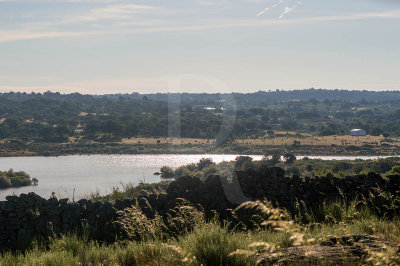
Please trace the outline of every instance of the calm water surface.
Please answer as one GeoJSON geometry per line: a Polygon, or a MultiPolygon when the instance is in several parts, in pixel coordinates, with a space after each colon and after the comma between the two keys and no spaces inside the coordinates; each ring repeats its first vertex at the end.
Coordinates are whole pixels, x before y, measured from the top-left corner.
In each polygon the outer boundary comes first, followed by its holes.
{"type": "MultiPolygon", "coordinates": [[[[48,198],[54,191],[58,197],[63,197],[79,199],[93,192],[98,192],[103,195],[111,192],[113,187],[117,187],[121,188],[123,184],[131,184],[136,185],[140,182],[152,183],[160,181],[160,177],[152,174],[165,165],[175,168],[186,164],[198,162],[202,158],[212,158],[214,162],[230,161],[235,159],[239,155],[90,155],[86,156],[35,157],[12,157],[0,158],[0,170],[4,171],[11,168],[15,171],[25,171],[32,177],[39,179],[39,186],[33,186],[0,190],[0,200],[4,200],[7,195],[34,192],[43,197],[48,198]]],[[[329,160],[334,159],[368,159],[383,158],[378,156],[370,157],[310,156],[308,158],[316,158],[329,160]]],[[[252,156],[254,160],[260,160],[263,156],[256,155],[252,156]]]]}

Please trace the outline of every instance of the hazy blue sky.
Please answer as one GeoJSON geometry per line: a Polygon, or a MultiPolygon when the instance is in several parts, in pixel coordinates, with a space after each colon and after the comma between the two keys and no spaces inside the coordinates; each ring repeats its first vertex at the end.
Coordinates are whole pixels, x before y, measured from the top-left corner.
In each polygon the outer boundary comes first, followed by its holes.
{"type": "Polygon", "coordinates": [[[40,91],[49,90],[65,92],[79,91],[85,93],[147,92],[186,91],[196,92],[207,91],[241,91],[248,92],[261,90],[318,88],[361,89],[400,89],[400,0],[165,0],[129,1],[117,0],[0,0],[0,90],[40,91]],[[184,82],[173,82],[182,78],[184,82]]]}

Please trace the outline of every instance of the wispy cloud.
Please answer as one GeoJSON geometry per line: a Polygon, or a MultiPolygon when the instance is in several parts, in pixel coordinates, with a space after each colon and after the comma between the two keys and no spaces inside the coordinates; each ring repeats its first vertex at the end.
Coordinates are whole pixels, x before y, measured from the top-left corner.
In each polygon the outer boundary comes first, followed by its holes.
{"type": "Polygon", "coordinates": [[[104,32],[96,32],[92,31],[88,32],[79,31],[73,32],[75,31],[40,31],[20,30],[15,30],[11,31],[0,31],[0,43],[2,42],[6,42],[22,40],[37,39],[50,38],[71,37],[75,37],[91,35],[97,35],[106,33],[104,32]]]}
{"type": "Polygon", "coordinates": [[[276,3],[269,7],[267,7],[256,15],[258,17],[263,15],[268,11],[282,4],[283,4],[284,0],[278,0],[280,1],[276,3]]]}
{"type": "Polygon", "coordinates": [[[300,1],[298,1],[297,4],[290,7],[288,6],[285,7],[283,12],[280,14],[279,19],[281,19],[286,15],[294,10],[300,5],[303,3],[300,1]]]}
{"type": "Polygon", "coordinates": [[[132,15],[143,14],[151,14],[149,13],[155,14],[166,13],[167,9],[162,7],[158,7],[147,5],[126,4],[124,5],[111,5],[106,7],[93,9],[88,12],[84,14],[69,17],[61,21],[64,23],[68,23],[91,22],[101,20],[108,20],[112,19],[115,20],[119,20],[128,19],[132,17],[132,15]]]}
{"type": "Polygon", "coordinates": [[[330,16],[309,17],[281,20],[283,19],[270,19],[226,20],[204,20],[203,23],[196,24],[178,25],[166,24],[165,26],[155,25],[149,27],[123,28],[111,28],[107,30],[70,31],[35,30],[26,29],[24,30],[20,30],[0,31],[0,42],[7,42],[21,40],[50,38],[73,37],[103,35],[128,35],[148,33],[167,32],[190,32],[230,28],[270,27],[276,25],[290,25],[304,23],[319,23],[331,21],[345,21],[352,20],[375,19],[400,19],[400,10],[391,11],[370,13],[355,13],[330,16]]]}
{"type": "Polygon", "coordinates": [[[279,17],[279,19],[281,19],[287,14],[293,11],[297,6],[293,6],[291,7],[285,7],[284,10],[279,17]]]}

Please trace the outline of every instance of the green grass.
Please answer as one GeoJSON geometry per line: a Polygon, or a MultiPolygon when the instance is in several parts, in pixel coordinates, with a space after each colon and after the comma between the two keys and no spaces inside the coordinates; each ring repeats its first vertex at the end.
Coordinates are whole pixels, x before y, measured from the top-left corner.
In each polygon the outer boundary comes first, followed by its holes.
{"type": "MultiPolygon", "coordinates": [[[[228,224],[221,224],[217,219],[206,221],[202,212],[185,205],[178,206],[176,210],[176,217],[166,221],[145,219],[138,209],[132,213],[128,211],[121,221],[127,224],[126,229],[132,232],[132,237],[119,240],[115,243],[107,244],[94,240],[86,234],[81,235],[75,234],[63,235],[51,238],[47,242],[39,241],[34,241],[30,249],[23,252],[8,252],[0,255],[0,265],[176,265],[255,265],[256,259],[254,251],[269,248],[285,248],[297,245],[304,245],[317,244],[331,237],[340,237],[344,235],[366,234],[376,236],[384,240],[396,243],[400,243],[400,220],[398,215],[383,217],[373,209],[354,201],[347,204],[339,200],[331,203],[325,203],[315,210],[304,208],[293,215],[293,224],[277,221],[279,230],[274,227],[264,227],[260,226],[253,230],[240,230],[228,224]]],[[[399,261],[399,257],[393,251],[388,251],[372,254],[370,259],[374,261],[394,262],[399,261]]]]}
{"type": "Polygon", "coordinates": [[[86,196],[86,198],[95,201],[105,201],[114,202],[115,200],[132,199],[137,197],[142,194],[151,194],[153,193],[158,194],[165,191],[171,181],[162,181],[162,182],[150,184],[144,183],[140,183],[136,186],[132,184],[122,184],[122,189],[114,187],[111,193],[107,195],[102,196],[99,191],[90,194],[86,196]]]}
{"type": "MultiPolygon", "coordinates": [[[[36,241],[32,248],[26,252],[6,253],[0,256],[0,265],[255,265],[255,256],[229,255],[238,250],[246,250],[253,251],[257,249],[252,243],[268,243],[272,246],[279,247],[288,247],[295,244],[291,237],[295,234],[290,231],[285,232],[268,230],[240,231],[231,230],[215,221],[212,221],[195,226],[193,230],[182,235],[175,239],[160,240],[162,239],[139,241],[123,241],[110,244],[103,244],[75,234],[65,235],[51,240],[47,246],[36,241]]],[[[366,234],[375,235],[389,241],[396,242],[400,241],[400,221],[396,219],[391,220],[380,219],[372,215],[368,217],[363,217],[350,220],[344,220],[326,223],[313,223],[301,226],[297,234],[303,234],[305,239],[315,239],[316,242],[325,240],[333,235],[338,237],[348,234],[366,234]]],[[[262,244],[258,249],[263,248],[262,244]]]]}
{"type": "MultiPolygon", "coordinates": [[[[36,242],[32,248],[24,253],[5,253],[0,258],[0,265],[203,265],[255,265],[255,258],[251,256],[229,256],[237,250],[254,250],[254,248],[249,248],[250,244],[257,242],[264,242],[279,247],[287,247],[293,245],[290,233],[266,230],[243,232],[245,231],[231,231],[226,227],[214,222],[210,222],[198,226],[191,232],[174,239],[166,240],[130,241],[119,242],[107,245],[72,234],[53,239],[47,247],[36,242]]],[[[381,220],[376,217],[372,217],[353,221],[348,223],[322,224],[302,227],[301,232],[308,238],[314,238],[321,241],[331,236],[341,236],[347,234],[371,234],[379,236],[386,240],[399,241],[400,237],[400,221],[381,220]]]]}

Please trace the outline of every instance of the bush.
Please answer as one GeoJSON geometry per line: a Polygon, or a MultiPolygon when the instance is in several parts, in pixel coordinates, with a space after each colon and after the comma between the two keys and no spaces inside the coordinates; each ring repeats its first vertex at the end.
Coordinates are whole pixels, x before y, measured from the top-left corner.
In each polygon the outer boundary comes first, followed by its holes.
{"type": "Polygon", "coordinates": [[[235,160],[235,166],[234,164],[235,170],[245,170],[249,168],[254,168],[253,159],[251,157],[247,156],[237,156],[235,160]]]}
{"type": "Polygon", "coordinates": [[[0,188],[7,188],[11,187],[11,182],[9,178],[5,176],[1,175],[0,178],[0,188]]]}
{"type": "Polygon", "coordinates": [[[395,167],[394,165],[391,171],[391,173],[396,174],[400,174],[400,165],[396,165],[395,167]]]}
{"type": "Polygon", "coordinates": [[[31,180],[21,176],[16,176],[14,177],[10,177],[10,180],[13,187],[16,187],[27,186],[31,185],[31,180]]]}
{"type": "Polygon", "coordinates": [[[184,176],[191,176],[195,174],[190,170],[186,167],[188,166],[182,166],[178,168],[175,171],[175,176],[178,178],[184,176]]]}
{"type": "Polygon", "coordinates": [[[207,167],[202,170],[203,176],[203,178],[207,178],[209,175],[216,174],[219,172],[219,168],[217,166],[213,165],[207,167]]]}
{"type": "Polygon", "coordinates": [[[173,178],[175,177],[175,173],[173,169],[172,168],[167,166],[163,166],[160,170],[161,173],[161,177],[164,178],[173,178]]]}
{"type": "Polygon", "coordinates": [[[9,171],[5,172],[0,172],[0,188],[19,187],[24,186],[28,186],[32,184],[31,178],[30,177],[27,173],[23,172],[14,172],[11,168],[9,171]]]}
{"type": "Polygon", "coordinates": [[[207,158],[202,158],[197,165],[197,169],[200,171],[209,166],[215,165],[215,163],[211,160],[213,159],[207,158]]]}

